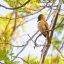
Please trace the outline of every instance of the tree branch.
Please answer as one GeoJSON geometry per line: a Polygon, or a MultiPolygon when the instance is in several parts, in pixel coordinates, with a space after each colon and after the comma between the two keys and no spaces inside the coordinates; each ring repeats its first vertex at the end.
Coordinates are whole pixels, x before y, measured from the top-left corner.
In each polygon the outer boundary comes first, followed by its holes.
{"type": "MultiPolygon", "coordinates": [[[[59,0],[58,6],[56,11],[54,12],[56,12],[53,18],[52,23],[52,28],[50,29],[54,29],[57,21],[58,16],[61,6],[61,0],[59,0]]],[[[44,46],[42,50],[41,60],[41,64],[44,64],[45,57],[47,53],[50,46],[50,45],[46,47],[44,46]]],[[[55,31],[51,31],[50,37],[52,40],[53,32],[55,31]]],[[[51,42],[47,42],[47,46],[49,44],[51,44],[51,42]]]]}
{"type": "Polygon", "coordinates": [[[27,1],[22,5],[18,7],[12,8],[7,7],[1,4],[0,3],[0,7],[2,7],[6,9],[13,10],[18,9],[25,6],[26,4],[30,2],[30,0],[27,1]]]}
{"type": "Polygon", "coordinates": [[[15,20],[14,24],[13,29],[10,35],[12,36],[16,28],[16,24],[17,20],[16,17],[17,19],[17,11],[15,11],[15,20]]]}

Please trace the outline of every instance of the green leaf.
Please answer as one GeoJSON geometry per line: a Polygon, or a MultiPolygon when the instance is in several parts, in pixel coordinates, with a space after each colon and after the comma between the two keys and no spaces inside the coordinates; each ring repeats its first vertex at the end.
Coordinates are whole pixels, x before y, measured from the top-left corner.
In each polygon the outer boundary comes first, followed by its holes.
{"type": "Polygon", "coordinates": [[[56,37],[52,37],[54,38],[52,40],[53,44],[60,45],[61,44],[61,40],[60,42],[59,39],[56,37]]]}
{"type": "Polygon", "coordinates": [[[11,56],[15,53],[11,53],[9,55],[11,56]]]}
{"type": "Polygon", "coordinates": [[[40,0],[37,0],[37,2],[40,2],[40,0]]]}
{"type": "Polygon", "coordinates": [[[20,0],[20,3],[23,4],[28,0],[20,0]]]}
{"type": "Polygon", "coordinates": [[[4,59],[5,64],[10,64],[10,59],[6,56],[4,59]]]}
{"type": "Polygon", "coordinates": [[[64,3],[64,0],[61,1],[64,3]]]}
{"type": "Polygon", "coordinates": [[[59,33],[61,33],[63,29],[63,26],[59,27],[55,30],[59,33]]]}
{"type": "Polygon", "coordinates": [[[15,3],[17,7],[18,5],[20,0],[3,0],[8,3],[9,6],[14,7],[15,7],[15,3]]]}
{"type": "Polygon", "coordinates": [[[18,11],[22,12],[26,12],[26,8],[19,8],[18,11]]]}
{"type": "MultiPolygon", "coordinates": [[[[30,56],[29,57],[27,56],[28,57],[24,58],[28,63],[29,64],[39,64],[39,62],[38,58],[30,56]]],[[[27,63],[22,63],[25,64],[27,63]]]]}
{"type": "Polygon", "coordinates": [[[49,64],[49,58],[45,58],[44,64],[49,64]]]}
{"type": "Polygon", "coordinates": [[[8,58],[7,53],[8,55],[8,53],[4,47],[1,51],[0,49],[0,60],[7,60],[8,58]]]}

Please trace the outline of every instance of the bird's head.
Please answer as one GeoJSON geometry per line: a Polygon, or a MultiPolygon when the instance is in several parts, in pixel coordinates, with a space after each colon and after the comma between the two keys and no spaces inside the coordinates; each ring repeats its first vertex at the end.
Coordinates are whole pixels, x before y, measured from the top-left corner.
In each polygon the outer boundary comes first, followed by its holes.
{"type": "Polygon", "coordinates": [[[38,21],[40,21],[42,19],[43,15],[44,14],[40,14],[38,17],[38,21]]]}

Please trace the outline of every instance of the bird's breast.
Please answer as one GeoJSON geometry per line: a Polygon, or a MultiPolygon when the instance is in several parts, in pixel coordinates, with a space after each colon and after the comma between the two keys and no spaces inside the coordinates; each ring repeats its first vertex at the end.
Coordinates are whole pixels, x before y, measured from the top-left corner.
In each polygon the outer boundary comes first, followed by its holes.
{"type": "Polygon", "coordinates": [[[38,23],[38,28],[41,33],[43,31],[46,30],[45,23],[41,22],[38,23]]]}

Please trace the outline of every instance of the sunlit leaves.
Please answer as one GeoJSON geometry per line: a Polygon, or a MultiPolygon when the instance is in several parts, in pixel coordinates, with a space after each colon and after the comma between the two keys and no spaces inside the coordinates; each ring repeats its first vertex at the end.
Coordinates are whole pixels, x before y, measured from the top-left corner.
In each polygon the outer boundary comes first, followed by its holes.
{"type": "Polygon", "coordinates": [[[5,34],[0,35],[0,49],[3,50],[5,48],[7,51],[10,47],[10,42],[11,44],[10,35],[8,32],[3,33],[5,34]]]}
{"type": "Polygon", "coordinates": [[[18,5],[19,1],[20,0],[5,0],[3,1],[7,2],[9,6],[14,7],[16,6],[14,5],[18,5]]]}
{"type": "Polygon", "coordinates": [[[59,63],[59,58],[54,56],[51,56],[50,59],[50,64],[55,64],[59,63]]]}
{"type": "MultiPolygon", "coordinates": [[[[0,28],[1,26],[0,33],[1,33],[5,31],[9,31],[11,33],[12,30],[14,25],[15,19],[14,15],[11,16],[11,12],[10,14],[8,14],[4,17],[7,17],[3,19],[3,17],[0,18],[0,28]],[[6,29],[6,27],[7,27],[7,28],[6,29]]],[[[15,21],[17,22],[16,25],[16,26],[20,24],[20,23],[23,24],[24,22],[24,16],[23,18],[19,18],[15,21]]],[[[17,12],[17,17],[20,17],[22,15],[18,13],[17,12]]],[[[20,25],[22,26],[22,29],[24,29],[24,25],[20,25]]]]}
{"type": "Polygon", "coordinates": [[[17,7],[22,5],[28,0],[5,0],[3,1],[7,2],[10,7],[17,7]]]}
{"type": "Polygon", "coordinates": [[[9,31],[5,31],[6,26],[8,22],[7,19],[0,18],[0,48],[2,51],[5,47],[6,50],[8,50],[10,46],[8,46],[10,45],[5,43],[10,43],[10,32],[9,31]]]}
{"type": "Polygon", "coordinates": [[[7,55],[8,54],[5,48],[2,50],[0,50],[0,61],[3,60],[6,64],[10,64],[10,61],[7,55]]]}
{"type": "MultiPolygon", "coordinates": [[[[56,56],[49,56],[51,57],[46,57],[44,63],[45,64],[64,64],[64,61],[60,58],[56,56]]],[[[25,61],[27,61],[22,64],[28,64],[26,63],[31,64],[40,64],[38,58],[32,57],[27,57],[26,59],[24,58],[25,61]]]]}
{"type": "Polygon", "coordinates": [[[51,56],[46,58],[45,59],[44,64],[64,64],[64,61],[60,58],[56,56],[51,56]]]}
{"type": "MultiPolygon", "coordinates": [[[[23,24],[25,20],[25,17],[21,17],[23,18],[17,18],[17,20],[15,21],[17,21],[16,25],[22,24],[20,25],[21,27],[23,31],[24,29],[24,24],[23,24]]],[[[17,12],[17,17],[20,17],[22,15],[18,13],[17,12]]]]}
{"type": "Polygon", "coordinates": [[[52,64],[53,62],[56,58],[57,57],[52,56],[50,57],[46,57],[44,63],[45,64],[52,64]]]}
{"type": "MultiPolygon", "coordinates": [[[[20,8],[16,10],[27,13],[32,14],[34,13],[36,9],[40,7],[40,5],[37,0],[30,0],[30,2],[26,4],[24,8],[20,8]]],[[[26,2],[28,1],[26,0],[9,0],[11,1],[7,0],[3,0],[6,2],[7,2],[10,7],[16,7],[21,6],[26,2]]]]}
{"type": "Polygon", "coordinates": [[[63,26],[59,27],[55,30],[57,30],[57,32],[61,33],[63,29],[63,26]]]}
{"type": "Polygon", "coordinates": [[[64,60],[60,59],[59,60],[59,64],[64,64],[64,60]]]}
{"type": "MultiPolygon", "coordinates": [[[[1,54],[0,59],[5,61],[6,64],[10,64],[10,61],[7,55],[8,54],[7,51],[8,51],[10,47],[11,39],[12,38],[10,34],[11,34],[12,31],[14,31],[13,35],[18,33],[15,32],[18,30],[15,30],[19,27],[17,26],[21,26],[24,31],[24,25],[25,17],[22,15],[25,14],[25,15],[34,14],[35,12],[39,12],[40,11],[40,7],[43,8],[43,5],[42,7],[40,1],[43,2],[47,3],[46,2],[52,3],[53,2],[54,3],[56,1],[54,0],[30,0],[30,2],[26,4],[22,7],[23,4],[29,0],[4,0],[10,7],[9,8],[7,7],[8,10],[10,10],[10,8],[15,12],[13,14],[10,13],[5,16],[5,18],[1,16],[0,19],[0,28],[1,26],[0,31],[0,53],[1,51],[0,56],[1,54]],[[17,12],[17,16],[16,18],[15,13],[16,12],[17,12]],[[16,7],[19,7],[20,5],[21,7],[16,9],[16,7]],[[1,58],[2,56],[6,55],[5,57],[1,58]],[[14,24],[16,20],[16,25],[14,25],[14,24]],[[8,59],[8,63],[7,61],[8,59]]],[[[25,61],[26,59],[28,63],[31,64],[39,64],[39,60],[37,58],[29,57],[25,59],[25,61]]],[[[59,45],[63,42],[61,41],[56,37],[52,39],[52,44],[57,45],[59,48],[59,45]]],[[[49,60],[51,60],[51,63],[50,64],[52,63],[53,64],[54,62],[57,63],[57,60],[55,60],[59,58],[54,58],[50,59],[46,58],[48,59],[45,58],[45,64],[49,64],[49,60]]],[[[59,26],[56,30],[56,32],[57,32],[61,33],[63,29],[62,25],[60,28],[59,26]]],[[[48,12],[42,11],[41,14],[42,12],[45,16],[48,12]]],[[[61,18],[64,18],[64,15],[62,15],[61,18]]],[[[14,54],[12,53],[9,55],[11,56],[14,54]]],[[[45,8],[49,8],[47,7],[45,6],[45,8]]],[[[6,6],[3,7],[6,8],[6,6]]],[[[55,7],[54,11],[56,9],[55,7]]],[[[54,14],[55,13],[51,14],[54,15],[54,14]]],[[[17,56],[14,57],[17,58],[17,56]]],[[[13,61],[12,64],[14,64],[13,61]]],[[[53,11],[53,6],[52,9],[53,11]]],[[[52,5],[54,6],[54,4],[52,5]]],[[[59,25],[58,23],[57,25],[59,25]]],[[[47,5],[48,7],[48,4],[47,5]]],[[[64,24],[64,21],[63,22],[64,24]]]]}
{"type": "Polygon", "coordinates": [[[19,4],[22,5],[28,0],[19,0],[19,4]]]}
{"type": "Polygon", "coordinates": [[[45,58],[44,64],[50,64],[49,59],[50,58],[45,58]]]}
{"type": "Polygon", "coordinates": [[[24,12],[29,14],[33,14],[37,9],[38,7],[39,9],[40,5],[38,2],[34,1],[30,1],[30,3],[26,4],[27,5],[23,8],[18,9],[19,11],[24,12]]]}
{"type": "Polygon", "coordinates": [[[39,60],[35,57],[29,56],[25,58],[24,58],[27,63],[24,62],[23,64],[28,64],[26,63],[31,64],[39,64],[39,60]]]}
{"type": "Polygon", "coordinates": [[[58,47],[62,42],[56,37],[53,37],[52,42],[52,43],[58,47]]]}
{"type": "Polygon", "coordinates": [[[4,19],[0,18],[0,33],[4,31],[4,27],[5,27],[7,23],[6,19],[4,22],[4,19]]]}
{"type": "Polygon", "coordinates": [[[61,1],[64,3],[64,0],[61,1]]]}

